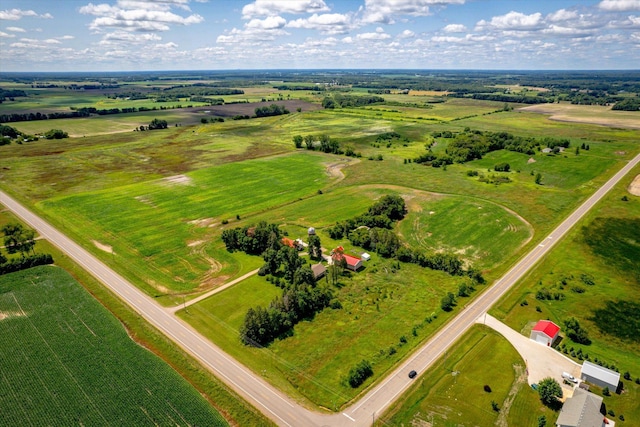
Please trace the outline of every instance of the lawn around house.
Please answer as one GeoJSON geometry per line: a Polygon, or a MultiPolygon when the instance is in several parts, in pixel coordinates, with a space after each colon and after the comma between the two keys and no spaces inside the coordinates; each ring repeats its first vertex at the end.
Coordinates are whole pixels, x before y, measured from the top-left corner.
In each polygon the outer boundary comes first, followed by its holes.
{"type": "Polygon", "coordinates": [[[552,425],[557,415],[540,403],[538,394],[529,387],[524,376],[525,363],[514,348],[501,335],[481,325],[476,325],[471,328],[453,347],[426,372],[421,374],[409,390],[381,419],[376,425],[428,425],[434,426],[463,425],[485,426],[502,425],[515,425],[525,427],[537,427],[537,416],[546,415],[548,425],[552,425]],[[497,404],[499,411],[492,410],[492,401],[497,404]],[[483,391],[486,384],[490,387],[490,392],[483,391]]]}

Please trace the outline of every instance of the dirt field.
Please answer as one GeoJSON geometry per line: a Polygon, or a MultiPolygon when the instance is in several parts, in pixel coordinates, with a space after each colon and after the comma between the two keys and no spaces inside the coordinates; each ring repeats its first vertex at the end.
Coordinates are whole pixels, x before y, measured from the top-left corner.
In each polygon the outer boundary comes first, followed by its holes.
{"type": "Polygon", "coordinates": [[[622,111],[613,111],[609,106],[583,105],[561,104],[539,104],[521,108],[518,111],[523,111],[550,115],[549,119],[558,121],[584,123],[623,128],[640,129],[640,112],[622,111]]]}
{"type": "Polygon", "coordinates": [[[640,196],[640,175],[637,175],[634,180],[629,186],[628,189],[629,193],[636,196],[640,196]]]}
{"type": "Polygon", "coordinates": [[[280,106],[284,105],[290,112],[295,112],[299,107],[303,111],[312,111],[322,109],[321,105],[299,100],[284,100],[282,101],[274,101],[247,103],[231,104],[212,106],[200,107],[189,109],[189,111],[193,112],[210,114],[211,116],[230,117],[238,115],[247,115],[251,116],[255,114],[255,108],[269,106],[275,104],[280,106]]]}

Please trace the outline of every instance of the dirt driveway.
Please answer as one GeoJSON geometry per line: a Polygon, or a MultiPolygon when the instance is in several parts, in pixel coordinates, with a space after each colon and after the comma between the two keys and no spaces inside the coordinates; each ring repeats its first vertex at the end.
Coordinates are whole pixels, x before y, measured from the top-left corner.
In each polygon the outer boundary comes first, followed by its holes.
{"type": "Polygon", "coordinates": [[[563,388],[563,394],[564,398],[573,396],[573,388],[564,384],[561,376],[563,372],[567,372],[577,378],[580,377],[581,366],[561,353],[551,348],[539,343],[535,342],[512,329],[503,323],[491,316],[487,314],[477,318],[476,323],[485,324],[495,330],[506,338],[514,347],[526,362],[528,378],[528,383],[531,384],[537,383],[544,378],[549,377],[556,379],[563,388]]]}

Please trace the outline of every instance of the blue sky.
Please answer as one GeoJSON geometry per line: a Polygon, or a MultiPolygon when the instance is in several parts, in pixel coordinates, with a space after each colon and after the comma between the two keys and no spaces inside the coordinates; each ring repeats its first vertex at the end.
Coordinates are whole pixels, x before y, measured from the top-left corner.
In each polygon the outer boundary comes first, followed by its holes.
{"type": "Polygon", "coordinates": [[[463,69],[640,69],[640,0],[308,0],[0,0],[0,71],[117,71],[142,70],[365,68],[463,69]]]}

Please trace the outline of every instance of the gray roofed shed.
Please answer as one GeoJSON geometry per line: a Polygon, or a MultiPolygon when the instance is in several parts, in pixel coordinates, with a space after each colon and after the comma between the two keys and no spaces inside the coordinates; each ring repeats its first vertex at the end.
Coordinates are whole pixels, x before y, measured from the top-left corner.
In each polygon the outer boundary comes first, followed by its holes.
{"type": "Polygon", "coordinates": [[[612,391],[616,391],[620,381],[620,375],[619,373],[590,362],[584,360],[581,372],[581,379],[604,388],[607,387],[612,391]]]}

